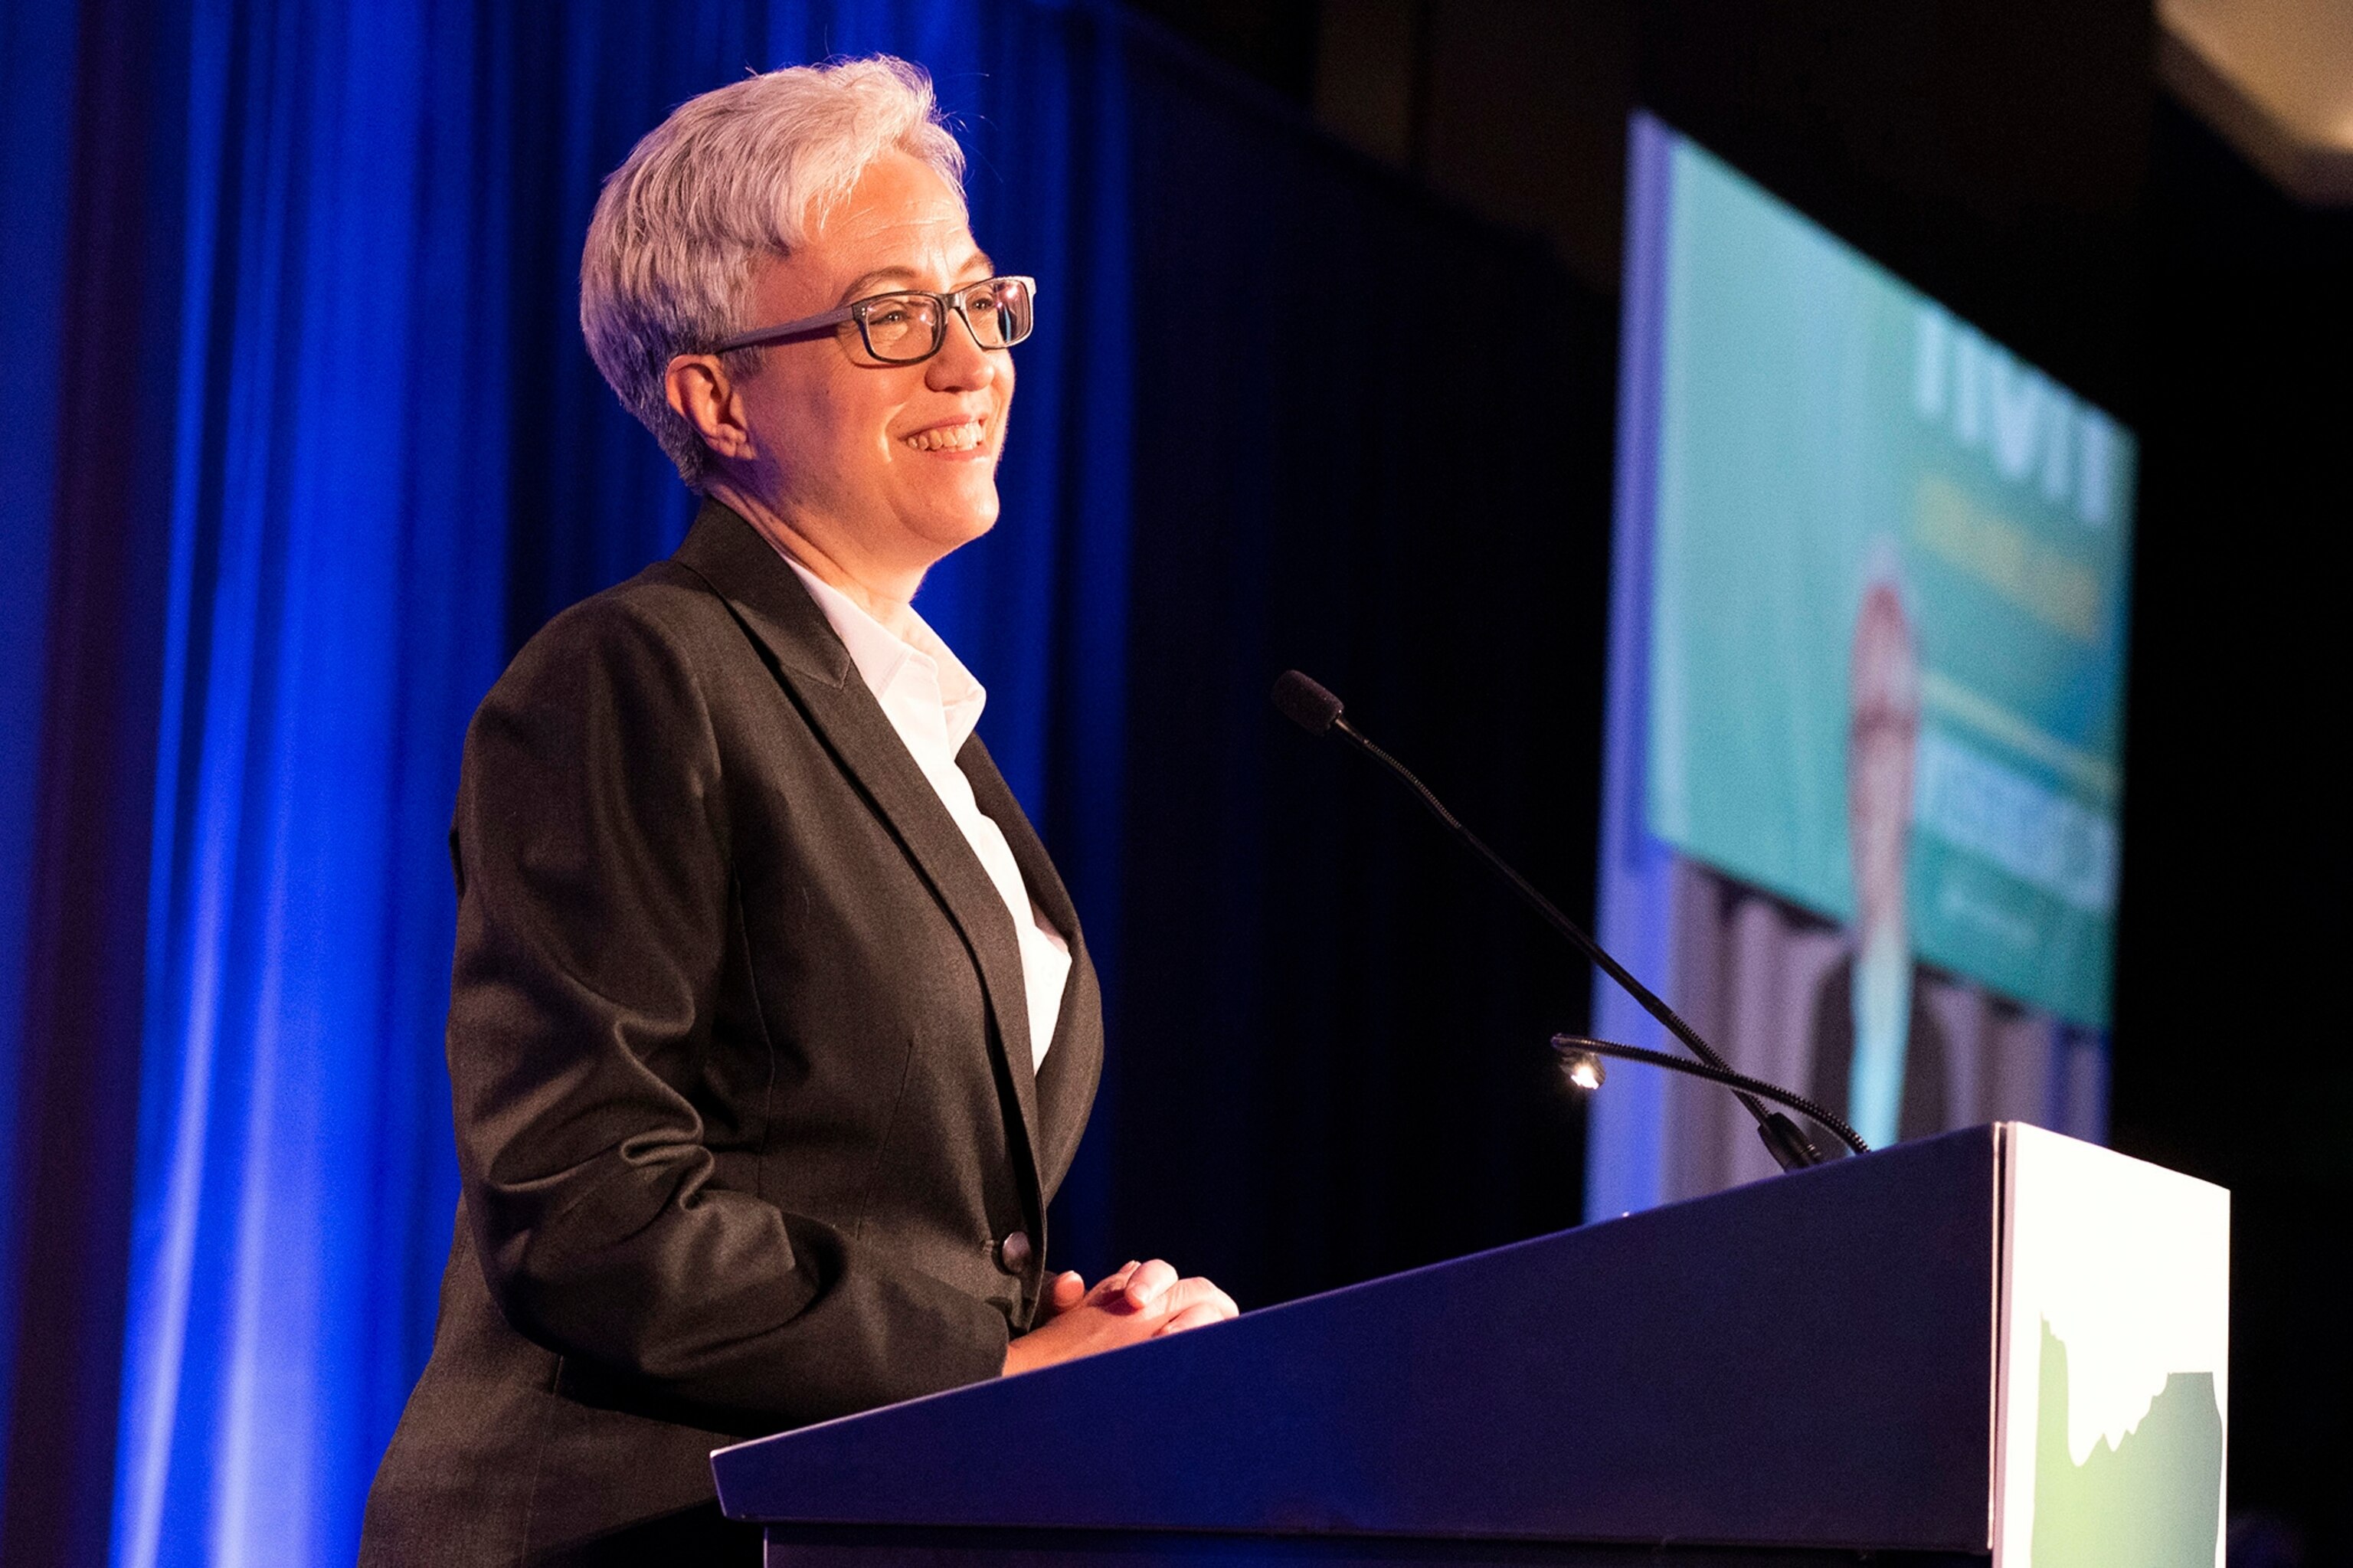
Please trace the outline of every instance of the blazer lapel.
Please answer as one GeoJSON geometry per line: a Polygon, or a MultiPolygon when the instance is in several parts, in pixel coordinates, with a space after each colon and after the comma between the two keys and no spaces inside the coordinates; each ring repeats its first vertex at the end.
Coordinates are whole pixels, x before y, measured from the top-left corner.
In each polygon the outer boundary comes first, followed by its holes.
{"type": "Polygon", "coordinates": [[[959,753],[958,765],[974,787],[976,803],[1004,833],[1033,900],[1070,944],[1072,961],[1047,1059],[1039,1075],[1038,1099],[1042,1137],[1039,1148],[1041,1179],[1049,1197],[1066,1171],[1083,1131],[1100,1080],[1103,1051],[1101,1002],[1096,977],[1075,906],[1050,858],[977,734],[959,753]]]}
{"type": "Polygon", "coordinates": [[[995,1028],[996,1067],[1018,1107],[1035,1224],[1044,1220],[1038,1094],[1018,938],[1007,907],[972,849],[855,670],[849,655],[795,574],[752,525],[723,505],[707,500],[673,560],[704,578],[767,655],[787,693],[892,830],[962,935],[980,974],[995,1028]]]}
{"type": "Polygon", "coordinates": [[[1004,833],[1032,898],[1056,927],[1076,945],[1080,926],[1079,917],[1063,881],[977,733],[968,738],[957,758],[957,765],[973,786],[977,806],[1004,833]]]}

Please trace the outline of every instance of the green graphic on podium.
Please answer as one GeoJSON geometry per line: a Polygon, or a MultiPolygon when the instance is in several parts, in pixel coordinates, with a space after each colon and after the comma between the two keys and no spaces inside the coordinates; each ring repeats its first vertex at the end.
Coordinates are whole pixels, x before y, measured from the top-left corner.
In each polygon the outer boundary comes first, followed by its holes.
{"type": "Polygon", "coordinates": [[[2104,1436],[2080,1467],[2073,1461],[2068,1446],[2069,1387],[2067,1348],[2042,1319],[2031,1563],[2042,1568],[2213,1568],[2220,1516],[2223,1456],[2223,1425],[2211,1372],[2172,1372],[2140,1423],[2114,1446],[2104,1436]]]}

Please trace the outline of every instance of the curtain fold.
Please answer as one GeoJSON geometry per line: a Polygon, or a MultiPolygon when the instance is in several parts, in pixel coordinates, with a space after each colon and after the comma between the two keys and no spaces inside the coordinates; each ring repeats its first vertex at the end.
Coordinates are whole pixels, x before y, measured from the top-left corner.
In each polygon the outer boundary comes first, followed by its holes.
{"type": "Polygon", "coordinates": [[[502,641],[497,556],[471,547],[498,537],[497,474],[477,471],[502,398],[467,384],[466,323],[494,340],[502,306],[497,292],[450,288],[448,258],[479,251],[467,205],[427,200],[435,142],[469,101],[464,39],[433,36],[434,12],[397,5],[332,8],[264,1],[199,5],[189,18],[183,275],[156,789],[151,843],[137,1156],[113,1509],[114,1562],[332,1561],[356,1542],[359,1500],[422,1339],[417,1323],[454,1200],[442,1086],[429,1056],[449,934],[446,871],[420,849],[438,839],[465,711],[496,673],[502,641]],[[451,429],[454,407],[491,427],[451,429]]]}
{"type": "MultiPolygon", "coordinates": [[[[77,36],[70,11],[12,5],[0,11],[0,277],[11,283],[0,296],[0,1147],[7,1164],[0,1172],[0,1345],[13,1341],[21,1306],[17,1286],[24,1228],[18,1202],[26,1132],[18,1115],[34,1064],[27,1036],[34,875],[37,854],[38,770],[51,524],[58,482],[58,408],[52,382],[61,352],[72,143],[54,132],[70,114],[77,36]]],[[[0,1413],[11,1409],[15,1358],[0,1352],[0,1413]]],[[[0,1420],[0,1500],[7,1495],[9,1430],[0,1420]]]]}

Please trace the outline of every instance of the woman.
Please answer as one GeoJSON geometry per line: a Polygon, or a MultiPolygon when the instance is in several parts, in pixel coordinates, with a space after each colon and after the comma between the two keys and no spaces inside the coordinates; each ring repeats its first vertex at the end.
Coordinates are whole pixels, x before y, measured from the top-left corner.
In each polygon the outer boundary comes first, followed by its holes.
{"type": "Polygon", "coordinates": [[[1082,1134],[1102,1061],[1100,1002],[1081,924],[1046,853],[973,732],[986,694],[910,606],[927,568],[993,525],[1016,344],[1029,331],[1035,287],[997,271],[971,238],[960,189],[962,157],[916,68],[873,59],[757,76],[681,105],[607,182],[583,257],[582,323],[599,369],[705,501],[677,555],[554,619],[516,658],[470,726],[452,839],[460,903],[448,1043],[463,1195],[433,1353],[371,1490],[363,1561],[390,1564],[672,1562],[688,1551],[753,1563],[757,1537],[717,1518],[706,1456],[723,1443],[1220,1319],[1235,1310],[1222,1292],[1154,1260],[1097,1284],[1044,1271],[1044,1213],[1082,1134]]]}

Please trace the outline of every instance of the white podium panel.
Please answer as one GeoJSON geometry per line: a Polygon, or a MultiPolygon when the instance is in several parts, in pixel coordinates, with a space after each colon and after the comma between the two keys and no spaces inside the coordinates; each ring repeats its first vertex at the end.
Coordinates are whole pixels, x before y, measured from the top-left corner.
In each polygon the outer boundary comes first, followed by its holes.
{"type": "Polygon", "coordinates": [[[2221,1568],[2226,1445],[2230,1205],[2225,1189],[2028,1125],[2000,1125],[2003,1182],[1993,1563],[1999,1568],[2221,1568]]]}

